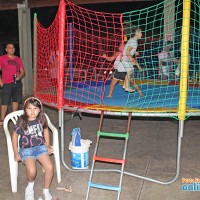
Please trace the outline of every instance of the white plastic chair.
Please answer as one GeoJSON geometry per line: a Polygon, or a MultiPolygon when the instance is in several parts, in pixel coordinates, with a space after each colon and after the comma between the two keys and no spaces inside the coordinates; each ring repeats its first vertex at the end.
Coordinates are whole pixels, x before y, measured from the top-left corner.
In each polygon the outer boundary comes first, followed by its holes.
{"type": "MultiPolygon", "coordinates": [[[[16,124],[18,117],[22,115],[24,112],[23,110],[19,110],[11,113],[6,116],[3,123],[3,126],[7,140],[8,155],[9,159],[10,175],[12,192],[17,192],[17,186],[18,168],[18,161],[17,163],[14,159],[14,153],[12,144],[11,135],[8,128],[8,124],[10,120],[12,121],[14,125],[16,124]]],[[[48,116],[45,114],[46,117],[48,122],[48,126],[51,131],[52,131],[53,135],[53,143],[52,147],[54,150],[53,154],[54,154],[56,168],[57,174],[57,180],[59,184],[61,181],[61,173],[60,164],[59,145],[58,132],[51,122],[48,116]]]]}

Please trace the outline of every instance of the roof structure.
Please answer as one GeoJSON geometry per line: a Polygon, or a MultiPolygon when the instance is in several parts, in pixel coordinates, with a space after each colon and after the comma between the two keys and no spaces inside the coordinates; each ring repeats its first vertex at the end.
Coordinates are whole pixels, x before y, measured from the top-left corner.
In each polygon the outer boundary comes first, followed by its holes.
{"type": "MultiPolygon", "coordinates": [[[[158,0],[69,0],[73,3],[78,5],[79,4],[88,4],[103,3],[107,3],[126,2],[143,1],[160,1],[158,0]]],[[[58,6],[60,1],[61,0],[28,0],[28,7],[30,8],[43,7],[54,6],[58,6]]],[[[6,10],[17,9],[17,3],[23,3],[23,0],[0,0],[0,10],[6,10]]]]}

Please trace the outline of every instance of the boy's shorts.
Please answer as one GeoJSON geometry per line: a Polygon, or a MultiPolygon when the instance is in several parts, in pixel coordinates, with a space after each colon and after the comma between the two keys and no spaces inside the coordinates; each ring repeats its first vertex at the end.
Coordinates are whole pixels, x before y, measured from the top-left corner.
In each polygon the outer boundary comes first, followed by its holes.
{"type": "Polygon", "coordinates": [[[49,154],[48,151],[48,147],[47,149],[46,145],[39,145],[41,146],[37,146],[30,148],[23,148],[25,149],[20,148],[19,153],[22,161],[24,164],[24,160],[28,158],[34,158],[36,161],[41,155],[45,154],[49,154]]]}
{"type": "Polygon", "coordinates": [[[22,102],[22,83],[21,81],[17,81],[16,85],[14,82],[9,84],[3,84],[2,93],[2,104],[0,105],[9,105],[11,103],[11,99],[12,97],[12,102],[18,102],[18,103],[22,102]]]}
{"type": "Polygon", "coordinates": [[[125,79],[126,74],[127,76],[127,72],[119,72],[119,71],[115,69],[114,76],[115,79],[124,81],[125,79]]]}

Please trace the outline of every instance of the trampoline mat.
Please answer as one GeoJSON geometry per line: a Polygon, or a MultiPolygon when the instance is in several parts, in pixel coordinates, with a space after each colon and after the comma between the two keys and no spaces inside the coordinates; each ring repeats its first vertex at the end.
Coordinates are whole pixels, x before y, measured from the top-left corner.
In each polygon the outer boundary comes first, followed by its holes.
{"type": "MultiPolygon", "coordinates": [[[[148,108],[167,108],[171,108],[178,107],[179,99],[179,86],[173,85],[150,85],[144,84],[139,86],[144,95],[142,98],[136,90],[134,93],[129,93],[124,91],[121,85],[117,84],[115,87],[112,98],[105,97],[108,95],[110,85],[104,85],[106,86],[98,85],[96,86],[90,85],[73,88],[64,92],[64,98],[75,102],[79,102],[83,103],[87,105],[99,105],[117,107],[119,106],[129,108],[127,107],[148,108]]],[[[188,87],[186,108],[187,107],[199,109],[200,105],[200,89],[197,87],[188,87]]]]}

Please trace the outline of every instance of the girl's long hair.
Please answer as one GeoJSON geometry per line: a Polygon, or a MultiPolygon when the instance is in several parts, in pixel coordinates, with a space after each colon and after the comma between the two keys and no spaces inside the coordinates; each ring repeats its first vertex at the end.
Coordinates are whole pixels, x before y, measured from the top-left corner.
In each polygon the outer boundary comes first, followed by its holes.
{"type": "Polygon", "coordinates": [[[40,100],[34,97],[30,97],[32,98],[28,98],[25,102],[24,107],[24,114],[19,117],[19,127],[23,129],[23,130],[27,130],[28,126],[28,117],[26,111],[26,107],[27,109],[28,104],[32,104],[32,105],[37,107],[41,110],[40,111],[37,117],[37,120],[40,121],[41,126],[42,124],[43,129],[48,127],[47,120],[44,113],[43,108],[43,106],[40,100]]]}

